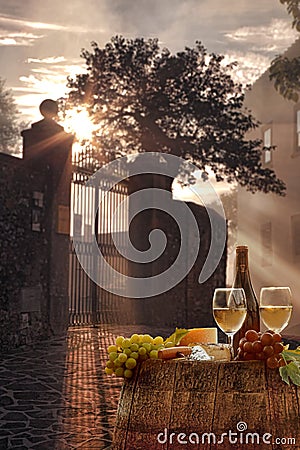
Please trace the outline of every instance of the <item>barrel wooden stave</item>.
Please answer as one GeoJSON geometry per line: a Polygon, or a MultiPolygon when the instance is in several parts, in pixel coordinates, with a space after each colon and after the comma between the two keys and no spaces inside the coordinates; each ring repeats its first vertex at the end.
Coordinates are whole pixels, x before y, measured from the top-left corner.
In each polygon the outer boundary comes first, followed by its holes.
{"type": "Polygon", "coordinates": [[[281,379],[277,370],[266,370],[264,362],[203,362],[179,360],[171,361],[146,360],[137,371],[134,379],[124,384],[120,398],[112,449],[117,450],[177,450],[181,449],[206,450],[218,449],[223,450],[230,450],[234,448],[252,450],[260,449],[265,450],[300,449],[299,410],[299,389],[294,386],[288,386],[281,379]],[[266,445],[261,442],[250,444],[241,443],[234,446],[227,441],[218,445],[208,441],[208,437],[198,445],[189,443],[184,445],[175,441],[179,433],[185,433],[187,437],[196,432],[201,438],[203,433],[214,433],[219,439],[223,432],[231,430],[241,438],[241,432],[237,428],[238,422],[244,422],[248,428],[243,433],[244,440],[247,432],[257,432],[260,437],[267,432],[274,437],[295,437],[296,445],[266,445]],[[158,434],[167,429],[167,442],[161,445],[157,439],[158,434]],[[175,432],[175,437],[170,444],[170,434],[175,432]]]}
{"type": "Polygon", "coordinates": [[[280,379],[278,372],[269,370],[267,375],[269,408],[271,428],[270,432],[275,437],[294,437],[296,440],[296,446],[273,445],[273,450],[292,449],[300,449],[300,388],[292,384],[289,386],[280,379]]]}
{"type": "MultiPolygon", "coordinates": [[[[118,407],[118,411],[116,424],[113,441],[113,449],[124,450],[142,450],[155,448],[158,444],[157,439],[157,435],[161,430],[161,424],[167,428],[170,416],[174,382],[175,380],[175,361],[155,361],[149,360],[140,365],[132,380],[124,382],[118,407]],[[151,417],[151,411],[155,413],[151,417]],[[154,369],[152,362],[156,365],[154,369]],[[118,434],[122,435],[121,439],[118,434]],[[124,430],[126,431],[124,438],[124,430]]],[[[159,445],[160,450],[167,450],[167,446],[159,445]]]]}

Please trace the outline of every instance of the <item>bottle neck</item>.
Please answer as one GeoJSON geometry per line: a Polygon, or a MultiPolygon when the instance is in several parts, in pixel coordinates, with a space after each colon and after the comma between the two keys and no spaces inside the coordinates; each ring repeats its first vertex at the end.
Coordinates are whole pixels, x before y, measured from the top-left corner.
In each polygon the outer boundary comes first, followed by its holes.
{"type": "Polygon", "coordinates": [[[245,251],[237,251],[236,256],[236,271],[239,272],[246,273],[244,272],[249,272],[248,255],[248,250],[243,250],[245,251]]]}

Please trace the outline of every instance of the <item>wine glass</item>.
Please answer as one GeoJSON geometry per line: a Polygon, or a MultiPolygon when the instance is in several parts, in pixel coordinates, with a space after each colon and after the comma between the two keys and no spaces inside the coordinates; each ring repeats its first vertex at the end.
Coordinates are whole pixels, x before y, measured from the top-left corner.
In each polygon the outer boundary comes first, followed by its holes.
{"type": "Polygon", "coordinates": [[[219,327],[228,337],[228,343],[232,349],[233,343],[233,336],[242,326],[247,314],[247,304],[244,289],[240,288],[219,288],[214,290],[213,303],[213,314],[216,322],[219,327]]]}
{"type": "Polygon", "coordinates": [[[292,312],[292,296],[291,291],[289,287],[263,287],[260,292],[260,315],[263,322],[266,327],[274,332],[279,333],[288,325],[292,312]]]}

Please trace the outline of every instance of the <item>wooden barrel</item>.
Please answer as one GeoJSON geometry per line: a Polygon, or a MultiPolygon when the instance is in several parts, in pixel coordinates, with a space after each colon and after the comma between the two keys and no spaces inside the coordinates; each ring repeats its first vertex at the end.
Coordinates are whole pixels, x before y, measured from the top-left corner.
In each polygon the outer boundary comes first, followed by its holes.
{"type": "Polygon", "coordinates": [[[263,449],[269,450],[292,449],[300,449],[299,406],[300,402],[299,389],[294,385],[289,386],[281,380],[278,370],[266,370],[264,362],[257,361],[249,362],[204,362],[181,360],[172,361],[146,360],[136,371],[135,377],[128,382],[124,382],[119,402],[112,449],[117,450],[141,450],[216,449],[220,450],[263,449]]]}

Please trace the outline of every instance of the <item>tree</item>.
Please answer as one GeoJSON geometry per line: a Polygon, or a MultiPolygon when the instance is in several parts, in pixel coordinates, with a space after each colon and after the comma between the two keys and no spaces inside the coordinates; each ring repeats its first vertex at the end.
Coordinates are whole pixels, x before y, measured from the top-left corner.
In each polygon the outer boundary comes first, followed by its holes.
{"type": "Polygon", "coordinates": [[[20,124],[18,123],[19,115],[16,104],[11,91],[5,88],[5,81],[0,77],[0,152],[7,153],[18,153],[20,148],[18,148],[20,141],[20,124]]]}
{"type": "Polygon", "coordinates": [[[287,6],[287,10],[288,12],[293,18],[292,26],[298,31],[300,32],[300,0],[280,0],[281,3],[286,5],[287,6]]]}
{"type": "Polygon", "coordinates": [[[81,55],[85,60],[87,67],[87,73],[77,75],[75,79],[69,78],[68,85],[71,89],[67,102],[67,108],[85,104],[94,122],[99,125],[95,135],[96,145],[103,149],[106,155],[117,156],[137,152],[153,151],[166,152],[188,159],[201,169],[205,178],[207,166],[212,169],[218,181],[237,182],[251,191],[272,192],[283,195],[285,187],[283,182],[276,178],[274,171],[263,167],[261,162],[262,150],[262,140],[250,140],[245,137],[246,133],[257,127],[258,123],[247,109],[243,107],[244,94],[242,86],[234,82],[229,73],[232,65],[225,66],[222,55],[209,54],[201,43],[197,42],[193,48],[187,48],[173,56],[168,49],[160,49],[157,39],[126,39],[117,35],[101,49],[96,42],[92,42],[92,51],[83,50],[81,55]]]}
{"type": "MultiPolygon", "coordinates": [[[[284,98],[297,102],[299,98],[300,84],[300,57],[290,58],[280,55],[272,61],[270,69],[270,80],[274,80],[274,85],[276,89],[284,98]]],[[[292,27],[300,32],[300,0],[280,0],[281,3],[286,5],[288,13],[293,17],[292,27]]]]}

